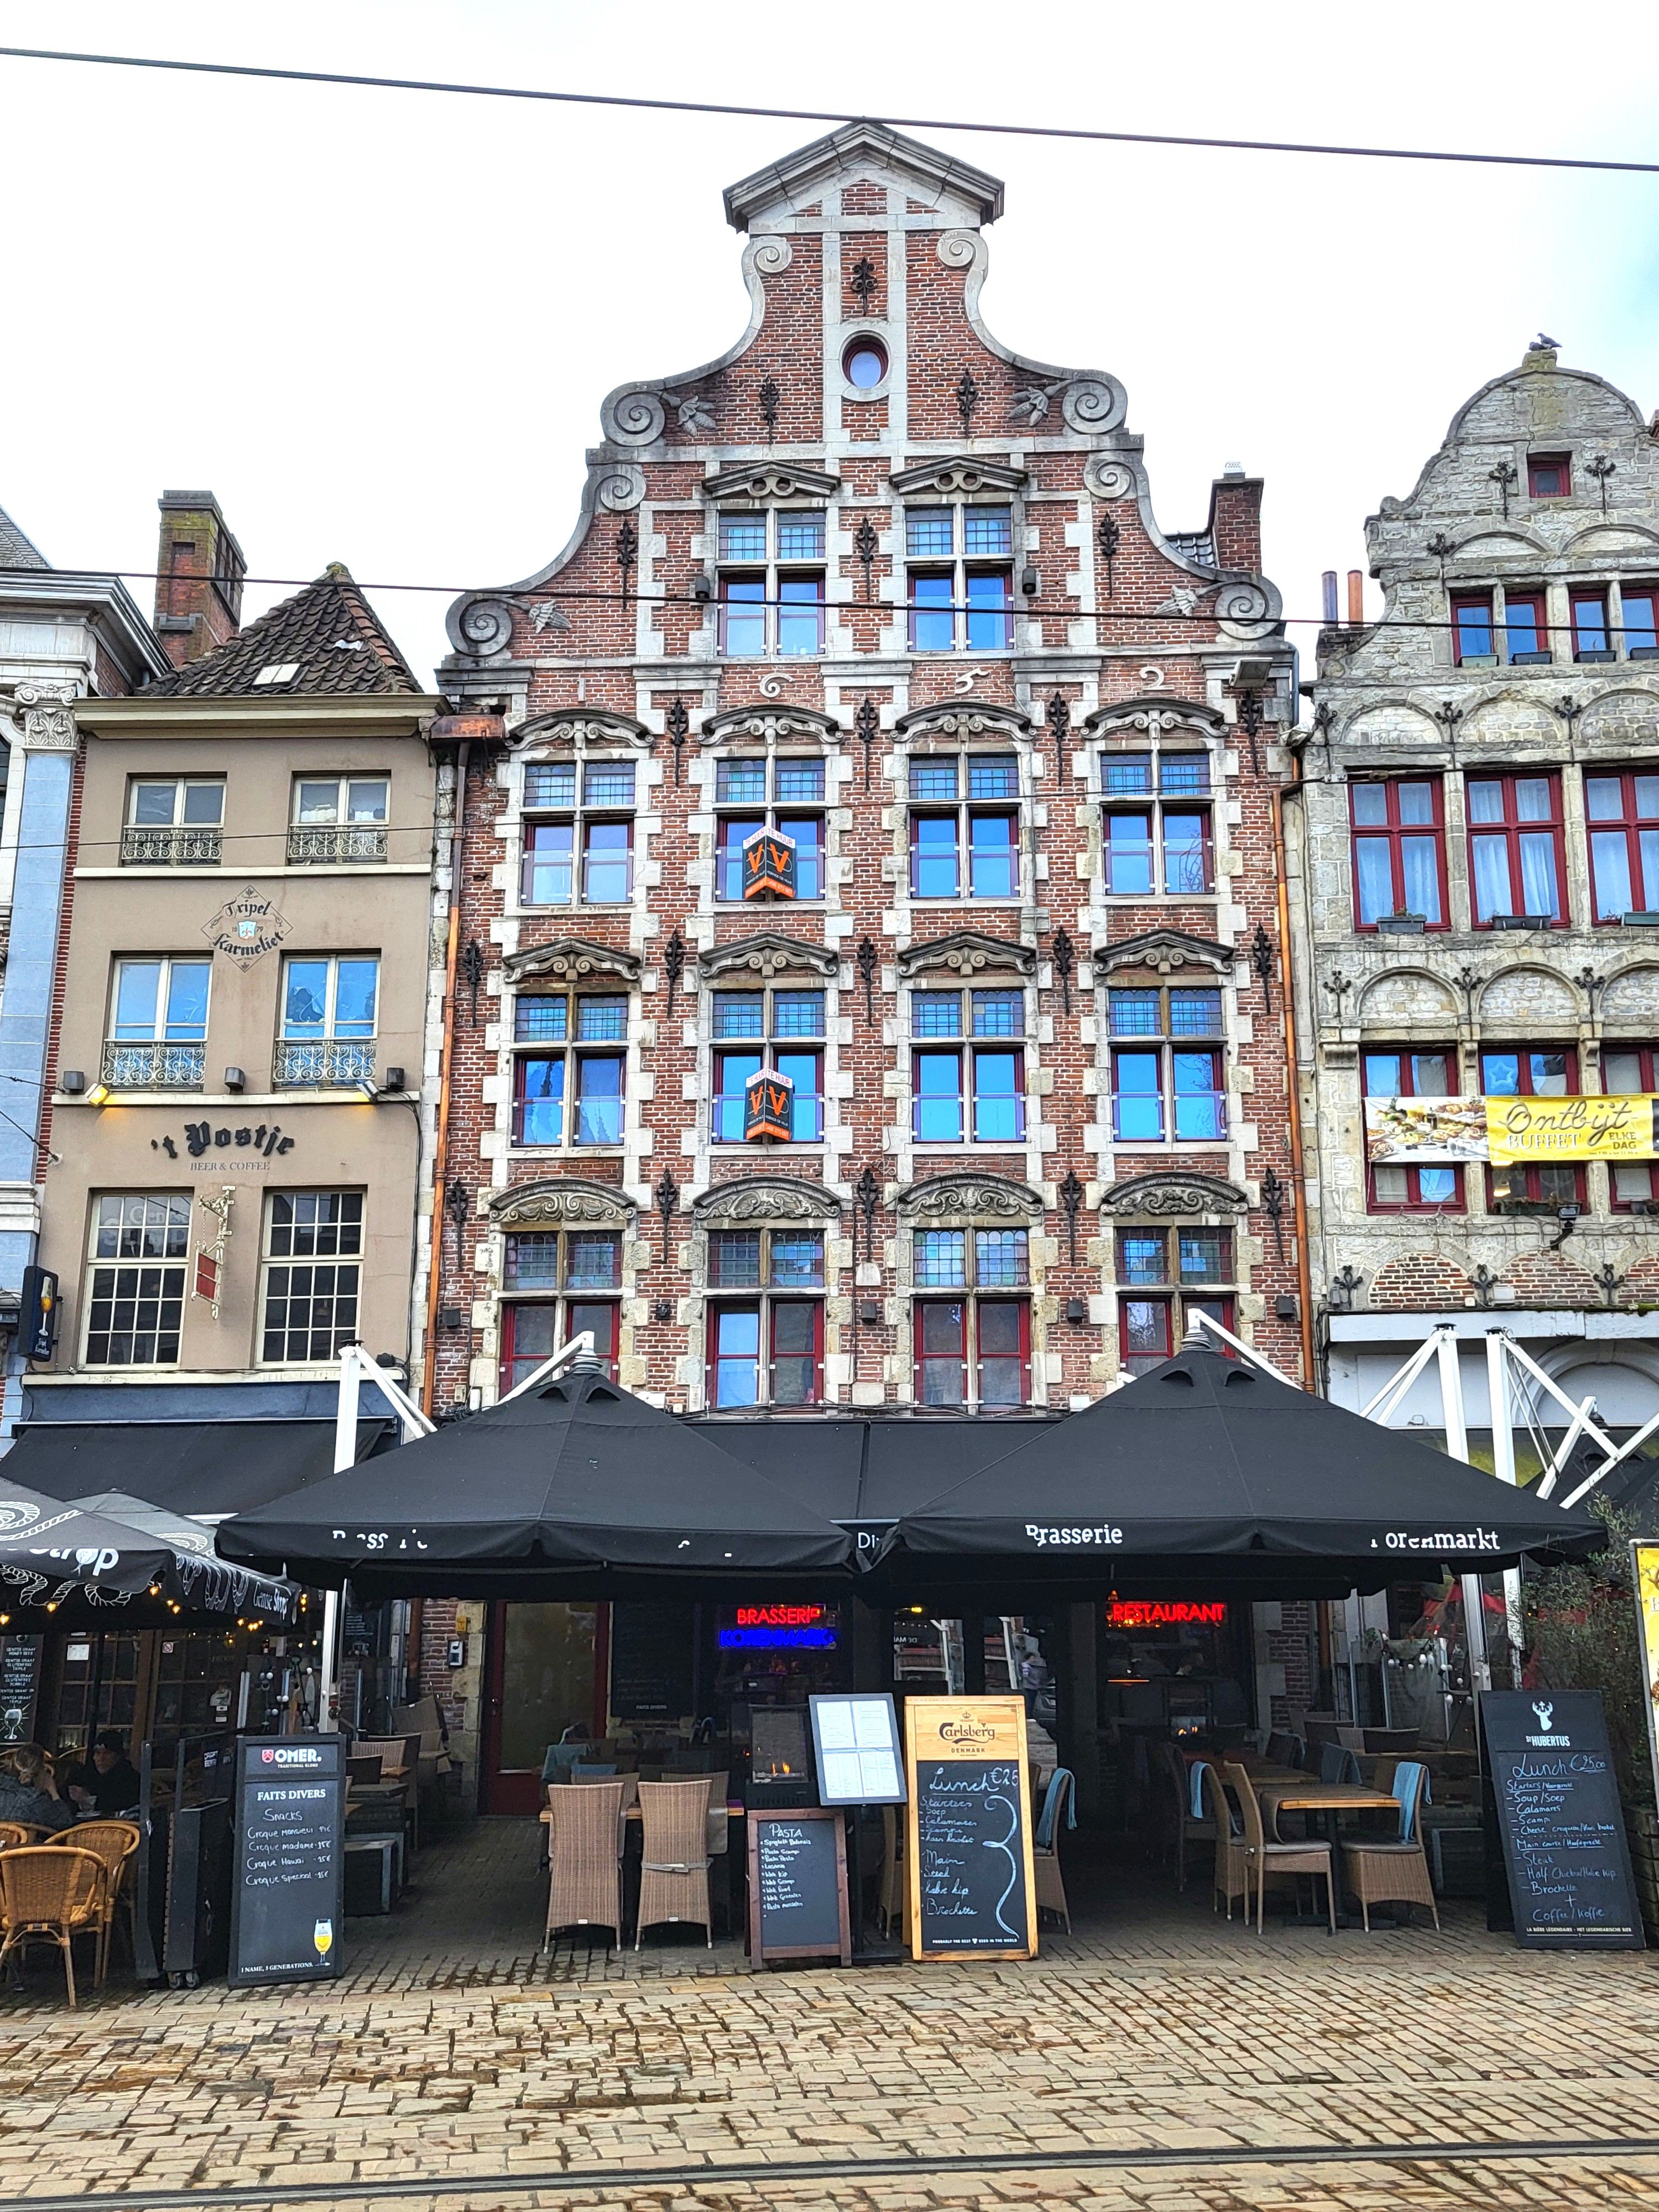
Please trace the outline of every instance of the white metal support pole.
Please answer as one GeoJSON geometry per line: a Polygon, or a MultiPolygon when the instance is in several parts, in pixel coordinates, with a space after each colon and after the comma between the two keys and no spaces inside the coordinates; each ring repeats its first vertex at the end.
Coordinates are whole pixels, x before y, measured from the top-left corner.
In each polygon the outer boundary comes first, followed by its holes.
{"type": "Polygon", "coordinates": [[[1388,1426],[1408,1389],[1437,1352],[1440,1332],[1433,1331],[1373,1397],[1360,1409],[1361,1418],[1376,1420],[1381,1425],[1388,1426]]]}
{"type": "MultiPolygon", "coordinates": [[[[337,1404],[333,1471],[339,1474],[355,1466],[357,1449],[357,1425],[362,1354],[358,1346],[348,1346],[340,1353],[340,1376],[337,1404]]],[[[339,1655],[343,1591],[331,1589],[325,1592],[322,1627],[318,1726],[321,1732],[337,1731],[339,1655]]]]}
{"type": "MultiPolygon", "coordinates": [[[[1439,1379],[1448,1454],[1468,1464],[1468,1431],[1462,1385],[1458,1340],[1453,1328],[1443,1327],[1436,1332],[1439,1379]]],[[[1491,1671],[1486,1647],[1484,1611],[1480,1575],[1466,1574],[1461,1578],[1465,1618],[1465,1629],[1472,1688],[1489,1691],[1492,1687],[1491,1671]]]]}
{"type": "MultiPolygon", "coordinates": [[[[1514,1410],[1510,1395],[1510,1340],[1503,1330],[1492,1330],[1486,1335],[1487,1381],[1492,1437],[1493,1472],[1498,1478],[1513,1486],[1516,1481],[1514,1447],[1514,1410]]],[[[1503,1580],[1507,1632],[1510,1650],[1510,1687],[1519,1688],[1524,1647],[1521,1573],[1518,1567],[1504,1570],[1503,1580]]]]}

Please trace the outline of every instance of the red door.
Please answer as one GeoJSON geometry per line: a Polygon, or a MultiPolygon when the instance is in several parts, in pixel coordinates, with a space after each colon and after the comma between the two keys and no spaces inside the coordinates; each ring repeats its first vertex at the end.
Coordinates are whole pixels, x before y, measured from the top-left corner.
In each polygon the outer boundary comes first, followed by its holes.
{"type": "Polygon", "coordinates": [[[489,1813],[534,1814],[544,1802],[542,1771],[547,1750],[574,1726],[599,1736],[605,1726],[606,1607],[594,1603],[495,1604],[489,1607],[486,1650],[486,1689],[482,1768],[483,1809],[489,1813]]]}

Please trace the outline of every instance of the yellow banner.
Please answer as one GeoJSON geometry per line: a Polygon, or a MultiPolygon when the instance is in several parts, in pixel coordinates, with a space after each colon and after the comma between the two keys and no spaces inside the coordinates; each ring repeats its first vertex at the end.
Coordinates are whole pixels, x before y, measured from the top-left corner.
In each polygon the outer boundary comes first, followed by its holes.
{"type": "Polygon", "coordinates": [[[1627,1161],[1659,1158],[1659,1146],[1656,1146],[1656,1111],[1659,1100],[1654,1094],[1604,1096],[1486,1097],[1486,1111],[1488,1152],[1493,1164],[1604,1158],[1627,1161]]]}
{"type": "Polygon", "coordinates": [[[1656,1778],[1656,1787],[1659,1789],[1659,1547],[1633,1540],[1631,1547],[1633,1589],[1637,1608],[1639,1645],[1647,1714],[1649,1747],[1656,1778]]]}

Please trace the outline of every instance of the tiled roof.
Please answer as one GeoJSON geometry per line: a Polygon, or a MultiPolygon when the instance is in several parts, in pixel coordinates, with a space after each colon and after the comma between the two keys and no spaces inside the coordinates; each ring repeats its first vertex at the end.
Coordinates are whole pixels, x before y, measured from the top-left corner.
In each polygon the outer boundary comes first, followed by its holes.
{"type": "Polygon", "coordinates": [[[48,569],[51,564],[6,513],[0,508],[0,568],[48,569]]]}
{"type": "Polygon", "coordinates": [[[422,688],[346,569],[337,562],[313,583],[247,625],[233,641],[149,685],[147,696],[279,697],[290,695],[422,696],[422,688]]]}

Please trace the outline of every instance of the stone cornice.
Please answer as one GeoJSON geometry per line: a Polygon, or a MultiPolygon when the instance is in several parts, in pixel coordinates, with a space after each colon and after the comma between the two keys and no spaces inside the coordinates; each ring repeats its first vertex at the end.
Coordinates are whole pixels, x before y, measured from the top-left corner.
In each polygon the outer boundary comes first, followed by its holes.
{"type": "Polygon", "coordinates": [[[544,1179],[494,1193],[489,1201],[489,1219],[498,1227],[566,1223],[627,1225],[636,1212],[635,1202],[619,1187],[573,1177],[544,1179]]]}
{"type": "Polygon", "coordinates": [[[1030,742],[1034,731],[1030,719],[1018,708],[969,697],[941,699],[899,716],[894,727],[901,744],[939,735],[961,739],[989,738],[1019,743],[1030,742]]]}
{"type": "Polygon", "coordinates": [[[926,490],[948,494],[971,493],[981,490],[998,490],[1012,494],[1021,490],[1027,482],[1027,471],[1016,466],[968,455],[945,456],[895,472],[889,479],[891,491],[903,498],[926,490]]]}
{"type": "Polygon", "coordinates": [[[982,974],[1011,971],[1028,976],[1035,972],[1037,955],[1034,947],[963,929],[940,939],[912,945],[897,953],[896,964],[900,979],[906,981],[919,974],[942,970],[961,978],[975,977],[982,974]]]}
{"type": "Polygon", "coordinates": [[[839,975],[840,957],[831,947],[775,932],[765,932],[705,947],[699,954],[699,968],[705,977],[744,973],[767,978],[793,969],[803,969],[832,980],[839,975]]]}
{"type": "Polygon", "coordinates": [[[638,982],[641,969],[641,957],[629,951],[568,936],[507,956],[501,965],[505,979],[510,985],[544,975],[574,981],[592,975],[613,975],[629,983],[638,982]]]}
{"type": "Polygon", "coordinates": [[[757,701],[744,706],[726,708],[703,720],[700,730],[701,742],[708,745],[757,739],[780,742],[808,742],[828,745],[839,743],[845,732],[834,717],[816,708],[757,701]]]}
{"type": "Polygon", "coordinates": [[[1002,1176],[965,1170],[927,1178],[899,1190],[895,1203],[901,1218],[957,1225],[992,1219],[1039,1220],[1045,1212],[1043,1196],[1031,1188],[1002,1176]]]}
{"type": "Polygon", "coordinates": [[[779,1176],[742,1176],[714,1185],[694,1200],[690,1211],[695,1220],[703,1225],[728,1222],[830,1220],[840,1216],[842,1200],[823,1185],[803,1178],[779,1176]]]}
{"type": "Polygon", "coordinates": [[[800,464],[780,462],[768,459],[731,466],[704,478],[702,489],[706,496],[713,499],[743,498],[762,501],[807,497],[831,500],[843,489],[841,477],[800,464]]]}
{"type": "Polygon", "coordinates": [[[1219,1178],[1176,1170],[1146,1173],[1114,1183],[1101,1194],[1101,1212],[1120,1217],[1191,1218],[1214,1212],[1239,1218],[1248,1214],[1249,1203],[1246,1192],[1219,1178]]]}
{"type": "Polygon", "coordinates": [[[519,725],[509,734],[509,748],[515,756],[544,745],[574,745],[579,739],[588,744],[614,745],[624,744],[644,749],[652,744],[652,732],[635,718],[608,711],[580,706],[558,708],[519,725]]]}
{"type": "Polygon", "coordinates": [[[1133,731],[1152,735],[1185,727],[1220,740],[1227,734],[1224,716],[1204,703],[1155,693],[1114,702],[1085,716],[1080,726],[1091,738],[1133,731]]]}
{"type": "Polygon", "coordinates": [[[1233,949],[1170,928],[1158,928],[1106,945],[1096,944],[1089,956],[1097,975],[1128,967],[1150,968],[1164,975],[1187,966],[1206,967],[1218,975],[1231,974],[1239,956],[1233,949]]]}

